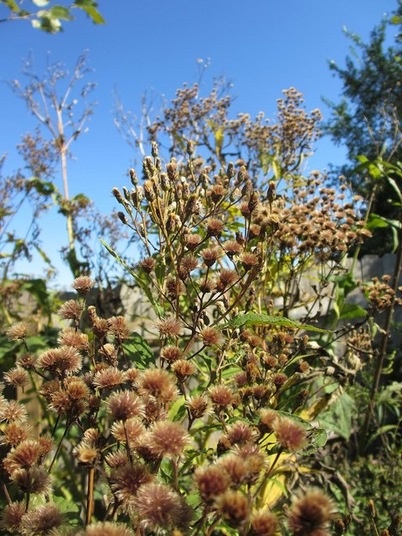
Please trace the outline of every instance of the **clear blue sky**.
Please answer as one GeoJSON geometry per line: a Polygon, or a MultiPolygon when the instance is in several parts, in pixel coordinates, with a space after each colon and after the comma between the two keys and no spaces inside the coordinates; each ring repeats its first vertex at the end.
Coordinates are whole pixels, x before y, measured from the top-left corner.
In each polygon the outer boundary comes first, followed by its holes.
{"type": "MultiPolygon", "coordinates": [[[[236,96],[236,110],[253,114],[263,110],[269,118],[275,115],[276,102],[284,88],[294,86],[304,94],[307,109],[320,108],[326,117],[327,111],[322,101],[323,96],[336,100],[342,88],[327,66],[331,58],[342,65],[350,44],[341,30],[345,26],[365,39],[385,13],[389,13],[397,6],[394,0],[241,0],[99,0],[99,8],[106,20],[106,25],[95,26],[81,13],[76,13],[76,20],[66,24],[61,35],[47,35],[31,28],[28,22],[13,22],[0,24],[0,78],[4,80],[21,78],[22,61],[31,53],[40,73],[49,51],[53,61],[60,61],[72,68],[79,53],[89,48],[89,61],[93,71],[87,78],[97,84],[93,97],[97,104],[89,129],[72,147],[75,159],[70,165],[69,172],[72,195],[82,192],[94,200],[98,207],[107,214],[116,206],[110,192],[113,186],[129,185],[126,171],[137,157],[113,126],[114,90],[118,92],[125,106],[139,114],[141,97],[146,90],[171,98],[182,83],[195,81],[197,74],[196,60],[209,58],[210,64],[203,83],[205,92],[210,89],[213,77],[223,75],[234,84],[233,92],[236,96]]],[[[32,129],[35,124],[22,102],[14,96],[6,84],[0,84],[1,121],[0,136],[0,154],[8,154],[4,172],[12,172],[21,166],[15,148],[24,133],[32,129]]],[[[343,152],[333,147],[327,139],[318,144],[311,167],[325,169],[328,163],[342,164],[343,152]]],[[[54,215],[45,221],[44,248],[48,247],[54,256],[60,241],[64,242],[64,223],[54,215]]],[[[0,7],[0,20],[5,9],[0,7]]]]}

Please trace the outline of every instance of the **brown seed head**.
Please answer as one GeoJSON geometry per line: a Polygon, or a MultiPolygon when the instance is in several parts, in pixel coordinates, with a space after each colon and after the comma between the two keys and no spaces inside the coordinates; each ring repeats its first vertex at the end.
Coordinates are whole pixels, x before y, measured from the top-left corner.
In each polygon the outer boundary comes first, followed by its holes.
{"type": "Polygon", "coordinates": [[[86,276],[80,276],[74,280],[72,286],[80,295],[85,296],[89,293],[92,288],[94,284],[94,282],[90,277],[86,276]]]}
{"type": "Polygon", "coordinates": [[[183,452],[190,439],[189,436],[179,423],[167,421],[158,421],[153,424],[147,437],[148,445],[150,449],[156,456],[174,458],[179,457],[183,452]]]}
{"type": "Polygon", "coordinates": [[[215,237],[219,238],[221,235],[223,231],[224,227],[224,223],[220,220],[216,218],[210,218],[207,222],[207,229],[206,227],[207,236],[211,237],[215,237]]]}
{"type": "Polygon", "coordinates": [[[63,520],[62,515],[56,505],[51,503],[47,503],[27,512],[22,519],[21,534],[46,535],[53,534],[56,529],[61,525],[63,520]]]}
{"type": "Polygon", "coordinates": [[[176,337],[180,335],[182,330],[182,326],[179,320],[172,317],[168,317],[159,321],[157,324],[158,329],[161,337],[176,337]]]}
{"type": "Polygon", "coordinates": [[[273,422],[273,431],[275,432],[276,438],[280,445],[285,449],[291,451],[296,451],[302,449],[306,443],[306,436],[307,436],[305,428],[300,424],[286,417],[280,417],[273,422]]]}
{"type": "Polygon", "coordinates": [[[303,495],[294,499],[288,514],[288,524],[294,536],[303,536],[308,534],[310,536],[329,536],[330,534],[327,529],[329,521],[334,518],[334,510],[332,502],[324,493],[319,490],[310,490],[303,495]]]}
{"type": "Polygon", "coordinates": [[[24,368],[16,366],[8,371],[9,372],[4,373],[3,378],[6,383],[14,387],[24,387],[29,381],[29,376],[27,372],[24,368]]]}
{"type": "Polygon", "coordinates": [[[201,497],[205,502],[210,503],[214,501],[218,496],[227,490],[230,484],[230,479],[228,474],[217,465],[210,465],[212,466],[201,467],[197,468],[194,475],[195,481],[201,497]]]}
{"type": "Polygon", "coordinates": [[[278,524],[278,520],[276,516],[266,508],[255,511],[251,516],[251,528],[249,536],[274,536],[277,534],[278,524]]]}
{"type": "Polygon", "coordinates": [[[21,321],[23,322],[18,322],[9,327],[6,332],[7,337],[12,341],[21,340],[25,339],[30,333],[31,329],[29,324],[27,322],[21,321]]]}
{"type": "Polygon", "coordinates": [[[42,467],[34,466],[28,469],[24,468],[15,470],[11,475],[11,479],[23,493],[44,494],[49,494],[51,490],[51,478],[47,471],[42,467]]]}
{"type": "Polygon", "coordinates": [[[149,395],[153,397],[157,400],[163,403],[167,403],[173,401],[177,396],[177,390],[174,376],[165,370],[159,369],[149,369],[143,371],[138,380],[139,388],[139,393],[142,395],[149,395]]]}
{"type": "Polygon", "coordinates": [[[200,335],[205,346],[216,346],[220,344],[221,340],[221,334],[219,330],[213,327],[204,327],[200,333],[200,335]]]}
{"type": "Polygon", "coordinates": [[[179,527],[188,520],[188,513],[184,507],[182,500],[178,494],[166,485],[151,482],[141,486],[136,497],[135,504],[140,522],[141,527],[153,531],[165,531],[174,527],[179,527]]]}
{"type": "Polygon", "coordinates": [[[17,502],[13,502],[6,505],[1,516],[0,527],[12,533],[21,533],[20,529],[22,518],[26,512],[26,508],[24,503],[17,502]]]}
{"type": "Polygon", "coordinates": [[[172,363],[176,361],[182,357],[182,351],[179,347],[171,345],[169,345],[162,348],[160,354],[161,359],[163,359],[170,363],[172,363]]]}
{"type": "Polygon", "coordinates": [[[63,304],[59,310],[59,315],[61,319],[68,320],[72,320],[76,323],[78,323],[80,319],[82,313],[84,309],[84,305],[82,302],[75,300],[68,300],[63,304]]]}
{"type": "Polygon", "coordinates": [[[172,370],[178,379],[181,383],[187,380],[191,376],[195,374],[197,370],[194,364],[188,360],[182,359],[178,359],[180,360],[175,361],[172,366],[172,370]]]}
{"type": "Polygon", "coordinates": [[[111,366],[106,368],[102,369],[95,373],[93,380],[93,385],[100,389],[111,389],[117,386],[122,385],[125,381],[125,375],[123,371],[116,367],[111,366]]]}
{"type": "Polygon", "coordinates": [[[249,501],[245,495],[239,491],[231,490],[227,490],[216,499],[216,506],[218,510],[231,527],[240,528],[248,519],[250,512],[250,506],[249,501]]]}
{"type": "Polygon", "coordinates": [[[125,390],[123,391],[118,391],[111,394],[107,400],[106,405],[113,421],[125,421],[133,417],[141,416],[143,412],[143,404],[140,398],[132,391],[125,390]]]}
{"type": "Polygon", "coordinates": [[[49,372],[55,376],[60,378],[68,374],[72,374],[78,372],[82,366],[82,357],[76,348],[69,346],[61,346],[61,347],[48,350],[42,353],[37,360],[37,365],[44,370],[49,372]]]}

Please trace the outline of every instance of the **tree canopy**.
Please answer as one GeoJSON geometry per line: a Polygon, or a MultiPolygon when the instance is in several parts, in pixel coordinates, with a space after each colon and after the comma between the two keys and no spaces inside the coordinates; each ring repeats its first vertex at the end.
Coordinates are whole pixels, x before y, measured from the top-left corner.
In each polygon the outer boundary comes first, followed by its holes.
{"type": "MultiPolygon", "coordinates": [[[[337,103],[327,101],[333,112],[324,129],[336,144],[346,146],[348,162],[336,171],[347,175],[355,191],[372,200],[371,211],[381,216],[394,219],[399,216],[400,208],[394,204],[401,190],[400,178],[395,177],[396,183],[391,186],[389,180],[381,180],[367,172],[367,166],[358,166],[358,157],[363,155],[367,161],[381,160],[394,165],[402,160],[402,131],[401,127],[402,109],[402,1],[398,0],[395,12],[391,15],[386,17],[372,30],[369,41],[365,43],[358,35],[347,32],[352,44],[350,55],[346,59],[343,67],[332,61],[329,66],[342,82],[342,99],[337,103]]],[[[390,230],[383,226],[381,230],[377,229],[372,243],[368,245],[369,253],[382,253],[392,248],[390,230]]]]}
{"type": "Polygon", "coordinates": [[[4,22],[22,20],[29,20],[34,28],[50,33],[57,33],[63,29],[63,23],[74,19],[73,12],[78,9],[85,12],[94,24],[102,24],[105,22],[103,17],[97,8],[98,4],[93,0],[75,0],[71,3],[65,5],[49,0],[32,0],[33,8],[27,9],[25,3],[21,0],[0,0],[0,4],[6,12],[6,16],[0,17],[0,22],[4,22]]]}

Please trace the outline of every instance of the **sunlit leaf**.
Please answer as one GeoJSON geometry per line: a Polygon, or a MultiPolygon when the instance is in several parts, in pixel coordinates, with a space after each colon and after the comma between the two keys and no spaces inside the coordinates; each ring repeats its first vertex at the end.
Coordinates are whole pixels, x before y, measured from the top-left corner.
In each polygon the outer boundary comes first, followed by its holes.
{"type": "Polygon", "coordinates": [[[327,333],[329,331],[318,327],[306,324],[303,324],[285,317],[248,312],[249,313],[240,314],[230,321],[223,327],[237,328],[248,326],[268,325],[282,328],[288,328],[323,333],[327,333]]]}

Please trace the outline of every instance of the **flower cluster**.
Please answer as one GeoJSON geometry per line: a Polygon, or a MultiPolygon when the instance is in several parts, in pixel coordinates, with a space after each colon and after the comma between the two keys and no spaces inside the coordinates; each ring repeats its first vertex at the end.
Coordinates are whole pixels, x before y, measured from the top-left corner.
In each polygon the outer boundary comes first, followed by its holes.
{"type": "MultiPolygon", "coordinates": [[[[1,467],[13,489],[1,522],[7,531],[44,534],[66,521],[53,501],[52,475],[63,473],[63,486],[84,497],[79,517],[85,535],[211,534],[215,530],[243,536],[271,536],[286,526],[295,534],[325,534],[332,517],[332,504],[323,492],[314,490],[294,500],[288,508],[284,508],[283,483],[295,467],[293,484],[301,484],[305,471],[298,469],[305,448],[314,453],[322,444],[322,432],[310,417],[325,397],[325,389],[315,383],[324,371],[319,345],[311,344],[309,333],[324,333],[307,312],[304,324],[289,319],[289,312],[298,299],[295,289],[302,271],[319,261],[331,267],[317,284],[318,297],[333,276],[342,271],[340,263],[346,251],[363,239],[365,232],[358,215],[342,196],[323,186],[323,177],[315,174],[294,186],[268,183],[265,194],[242,161],[217,173],[198,156],[190,143],[185,164],[173,159],[163,168],[156,144],[143,165],[143,182],[131,171],[132,188],[112,191],[122,210],[118,218],[136,233],[145,253],[135,269],[136,282],[155,309],[149,339],[131,331],[123,316],[102,317],[88,299],[92,281],[86,276],[73,281],[78,297],[65,302],[58,313],[64,323],[54,347],[30,351],[26,325],[10,327],[9,338],[24,345],[24,352],[3,379],[11,388],[35,388],[43,404],[43,422],[38,439],[30,428],[22,404],[0,398],[1,443],[7,451],[1,467]],[[32,494],[37,497],[31,509],[32,494]]],[[[297,130],[288,104],[283,109],[283,129],[297,130]]],[[[315,118],[302,117],[305,127],[313,129],[315,118]]],[[[293,141],[289,137],[288,167],[298,134],[293,141]]]]}

